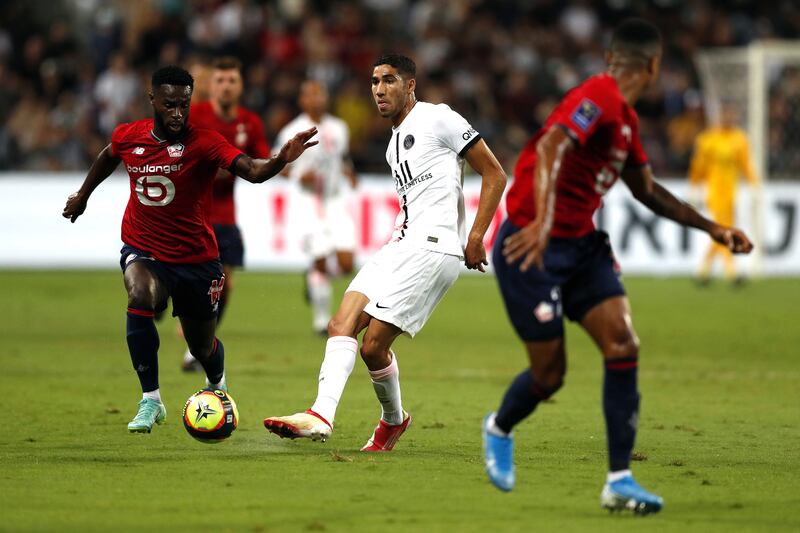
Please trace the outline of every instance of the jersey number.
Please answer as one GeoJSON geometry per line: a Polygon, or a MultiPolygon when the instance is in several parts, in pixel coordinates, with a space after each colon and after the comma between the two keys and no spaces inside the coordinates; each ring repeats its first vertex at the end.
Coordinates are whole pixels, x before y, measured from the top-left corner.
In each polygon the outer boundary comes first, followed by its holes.
{"type": "Polygon", "coordinates": [[[175,193],[175,186],[173,182],[165,176],[157,175],[152,176],[143,176],[137,179],[135,189],[138,199],[143,205],[150,206],[166,206],[174,199],[175,193]]]}

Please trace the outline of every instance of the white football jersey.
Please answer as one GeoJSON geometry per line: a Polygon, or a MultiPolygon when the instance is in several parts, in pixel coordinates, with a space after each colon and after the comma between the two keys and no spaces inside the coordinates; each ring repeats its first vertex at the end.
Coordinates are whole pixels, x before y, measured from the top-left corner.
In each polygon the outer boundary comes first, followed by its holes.
{"type": "Polygon", "coordinates": [[[463,187],[464,154],[480,139],[480,134],[459,114],[444,104],[434,104],[418,101],[399,126],[394,128],[386,154],[393,175],[401,209],[397,218],[392,240],[407,240],[420,247],[434,251],[463,257],[466,241],[463,187]]]}
{"type": "Polygon", "coordinates": [[[325,198],[335,197],[343,191],[343,161],[349,151],[349,129],[343,120],[326,113],[319,124],[315,123],[307,114],[303,113],[290,122],[279,132],[275,145],[276,152],[290,139],[296,134],[312,127],[317,127],[318,132],[314,139],[320,143],[307,150],[295,161],[290,164],[289,171],[289,177],[291,181],[298,182],[301,175],[310,170],[314,170],[322,179],[317,192],[325,198]]]}

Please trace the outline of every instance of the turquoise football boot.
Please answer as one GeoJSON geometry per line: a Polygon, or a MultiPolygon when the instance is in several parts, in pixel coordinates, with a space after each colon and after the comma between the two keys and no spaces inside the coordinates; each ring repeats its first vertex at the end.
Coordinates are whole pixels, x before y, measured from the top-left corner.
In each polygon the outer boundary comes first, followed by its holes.
{"type": "Polygon", "coordinates": [[[137,414],[128,425],[129,432],[134,433],[150,433],[154,424],[161,424],[165,421],[166,415],[166,410],[164,405],[159,401],[151,399],[142,399],[139,403],[139,408],[137,414]]]}

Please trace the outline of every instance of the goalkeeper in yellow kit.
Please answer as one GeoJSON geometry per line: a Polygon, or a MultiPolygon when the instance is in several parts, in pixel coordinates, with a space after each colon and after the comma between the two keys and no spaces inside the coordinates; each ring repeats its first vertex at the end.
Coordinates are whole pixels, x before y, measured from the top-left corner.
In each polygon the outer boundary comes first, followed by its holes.
{"type": "MultiPolygon", "coordinates": [[[[689,171],[689,179],[692,187],[696,192],[701,184],[706,185],[706,202],[713,219],[719,224],[730,226],[734,224],[738,178],[743,175],[751,185],[758,185],[758,179],[752,164],[748,142],[745,132],[736,125],[736,110],[729,104],[722,109],[718,126],[706,129],[698,136],[689,171]]],[[[712,241],[701,265],[698,275],[700,282],[706,284],[710,279],[710,274],[715,257],[720,254],[724,262],[725,276],[729,281],[742,281],[744,278],[737,277],[732,253],[727,247],[712,241]]]]}

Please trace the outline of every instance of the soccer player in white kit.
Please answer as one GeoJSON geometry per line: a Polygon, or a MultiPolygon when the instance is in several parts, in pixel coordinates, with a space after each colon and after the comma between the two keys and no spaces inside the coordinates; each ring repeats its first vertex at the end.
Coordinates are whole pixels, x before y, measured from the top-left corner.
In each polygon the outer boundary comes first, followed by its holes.
{"type": "Polygon", "coordinates": [[[312,308],[312,326],[315,331],[325,335],[330,317],[331,284],[327,264],[328,257],[335,254],[339,273],[346,275],[353,271],[355,242],[355,224],[347,206],[348,193],[355,185],[356,177],[349,159],[349,129],[344,121],[327,113],[328,93],[323,84],[312,79],[302,83],[298,100],[302,113],[283,128],[278,134],[277,143],[290,139],[297,133],[313,126],[318,129],[319,143],[317,151],[305,153],[285,169],[285,173],[298,188],[291,200],[292,209],[303,214],[298,219],[304,250],[312,258],[312,264],[306,275],[307,295],[312,308]]]}
{"type": "Polygon", "coordinates": [[[411,59],[398,55],[385,55],[375,62],[372,77],[372,93],[380,115],[393,121],[392,135],[386,153],[401,205],[392,239],[366,263],[350,284],[335,315],[328,325],[329,336],[319,376],[317,399],[309,410],[291,416],[266,418],[263,423],[269,431],[286,438],[301,437],[324,441],[331,435],[335,412],[347,380],[354,367],[358,346],[357,335],[366,328],[362,339],[361,356],[369,370],[375,392],[382,408],[381,419],[362,451],[390,451],[411,422],[411,416],[402,409],[397,360],[390,346],[402,332],[412,337],[424,326],[435,307],[458,276],[460,265],[483,272],[487,262],[483,239],[501,198],[506,182],[505,173],[487,145],[464,118],[444,104],[436,105],[417,101],[415,95],[415,65],[411,59]],[[482,176],[480,199],[474,224],[466,238],[462,187],[464,160],[482,176]]]}

